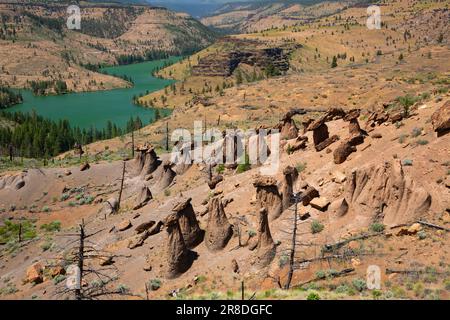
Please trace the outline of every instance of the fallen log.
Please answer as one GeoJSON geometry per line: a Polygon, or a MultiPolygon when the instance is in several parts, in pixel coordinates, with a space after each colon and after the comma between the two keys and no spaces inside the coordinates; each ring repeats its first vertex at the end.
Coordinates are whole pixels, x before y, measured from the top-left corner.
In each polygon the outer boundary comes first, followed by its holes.
{"type": "Polygon", "coordinates": [[[418,220],[417,223],[430,227],[449,232],[450,230],[450,229],[437,225],[430,223],[429,223],[425,221],[418,220]]]}
{"type": "MultiPolygon", "coordinates": [[[[345,276],[355,271],[355,269],[353,268],[346,268],[332,275],[333,278],[345,276]]],[[[300,288],[306,284],[317,281],[323,280],[327,278],[327,276],[323,276],[325,277],[316,277],[314,278],[299,284],[298,284],[292,287],[294,288],[300,288]]]]}
{"type": "Polygon", "coordinates": [[[323,245],[322,250],[324,252],[331,252],[340,248],[348,243],[352,241],[366,239],[372,237],[383,235],[384,235],[384,232],[381,232],[377,233],[369,234],[365,234],[358,236],[349,238],[338,242],[333,244],[327,244],[323,245]]]}

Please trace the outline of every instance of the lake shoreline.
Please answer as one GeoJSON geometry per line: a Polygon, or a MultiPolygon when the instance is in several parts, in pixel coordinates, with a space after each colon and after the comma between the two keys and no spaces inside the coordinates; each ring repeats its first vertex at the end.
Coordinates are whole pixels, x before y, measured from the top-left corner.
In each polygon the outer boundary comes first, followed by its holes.
{"type": "Polygon", "coordinates": [[[133,97],[146,94],[146,92],[157,92],[176,81],[168,79],[162,79],[153,75],[154,71],[170,63],[178,61],[182,57],[171,57],[167,59],[110,67],[101,68],[109,76],[119,75],[130,77],[135,85],[129,87],[104,90],[73,92],[56,95],[34,96],[29,89],[17,89],[23,96],[23,103],[2,110],[9,112],[30,112],[34,109],[37,114],[53,120],[67,119],[74,126],[87,129],[94,127],[100,129],[104,129],[109,121],[123,128],[132,116],[142,118],[144,126],[157,121],[155,110],[163,110],[161,117],[165,117],[171,113],[173,109],[165,108],[156,108],[133,104],[133,97]]]}

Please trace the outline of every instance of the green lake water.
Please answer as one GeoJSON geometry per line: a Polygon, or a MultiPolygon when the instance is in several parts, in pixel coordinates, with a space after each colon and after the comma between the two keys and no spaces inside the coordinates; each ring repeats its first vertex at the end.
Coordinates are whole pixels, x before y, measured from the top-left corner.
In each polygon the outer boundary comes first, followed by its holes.
{"type": "MultiPolygon", "coordinates": [[[[142,121],[145,125],[153,121],[155,113],[154,109],[137,106],[132,103],[133,96],[146,93],[146,91],[153,92],[162,89],[166,86],[171,84],[174,80],[160,79],[152,76],[152,72],[155,68],[163,66],[165,62],[175,62],[181,58],[176,57],[172,57],[167,59],[122,66],[106,67],[102,69],[111,75],[125,75],[132,78],[135,85],[131,88],[81,93],[71,93],[63,95],[53,96],[35,96],[28,90],[21,90],[24,101],[23,103],[7,109],[7,111],[12,112],[18,111],[23,112],[29,112],[34,109],[36,113],[46,118],[54,120],[67,119],[73,127],[88,128],[92,126],[98,129],[104,129],[109,120],[120,127],[124,128],[131,116],[134,117],[139,116],[142,121]]],[[[160,115],[168,115],[171,110],[162,110],[160,115]]]]}

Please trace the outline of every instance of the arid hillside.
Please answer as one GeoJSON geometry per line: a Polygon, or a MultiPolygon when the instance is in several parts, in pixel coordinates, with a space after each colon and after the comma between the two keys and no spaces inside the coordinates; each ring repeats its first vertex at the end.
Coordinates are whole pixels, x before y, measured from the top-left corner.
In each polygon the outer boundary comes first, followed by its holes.
{"type": "Polygon", "coordinates": [[[321,17],[325,17],[340,12],[348,7],[363,1],[348,0],[350,1],[325,1],[314,4],[305,5],[293,3],[292,1],[276,1],[231,3],[225,5],[219,9],[213,14],[200,20],[204,24],[225,32],[243,33],[250,32],[261,31],[279,27],[283,28],[295,25],[302,25],[321,17]]]}
{"type": "Polygon", "coordinates": [[[85,4],[81,6],[81,30],[69,30],[65,24],[69,16],[66,5],[54,3],[50,4],[29,4],[15,5],[0,2],[1,25],[0,30],[0,53],[1,69],[0,80],[4,85],[12,87],[28,87],[28,81],[49,81],[58,79],[66,81],[69,91],[89,91],[128,86],[125,81],[95,72],[99,65],[111,65],[119,63],[127,63],[176,55],[188,54],[205,47],[212,43],[214,36],[205,26],[187,15],[175,13],[165,9],[145,6],[131,6],[85,4]]]}
{"type": "Polygon", "coordinates": [[[178,83],[139,99],[142,105],[173,108],[172,114],[130,134],[82,147],[46,161],[16,158],[3,160],[0,176],[0,299],[73,299],[78,296],[66,286],[74,264],[83,263],[81,298],[140,299],[240,299],[241,283],[245,284],[245,299],[449,299],[450,279],[449,233],[450,229],[450,62],[448,1],[426,1],[397,0],[382,2],[382,29],[368,30],[366,7],[353,7],[300,25],[226,37],[201,51],[157,73],[162,77],[177,79],[178,83]],[[274,174],[268,174],[261,162],[250,162],[251,151],[268,146],[264,153],[280,160],[274,174]],[[248,131],[269,134],[261,140],[249,135],[243,142],[247,155],[230,152],[229,163],[221,164],[221,152],[240,145],[236,136],[248,131]],[[193,144],[172,134],[175,129],[186,129],[194,139],[194,120],[203,127],[195,136],[204,142],[193,144]],[[369,290],[366,278],[369,265],[380,271],[380,289],[369,290]],[[202,161],[192,161],[200,153],[202,161]]]}

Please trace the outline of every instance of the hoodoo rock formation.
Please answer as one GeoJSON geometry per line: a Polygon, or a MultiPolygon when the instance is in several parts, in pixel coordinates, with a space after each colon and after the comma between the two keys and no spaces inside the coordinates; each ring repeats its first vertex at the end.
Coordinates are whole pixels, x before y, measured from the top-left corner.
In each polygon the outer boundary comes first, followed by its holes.
{"type": "Polygon", "coordinates": [[[178,214],[179,220],[179,224],[183,237],[185,244],[187,248],[194,248],[203,241],[204,235],[204,231],[200,229],[193,207],[191,203],[191,197],[186,199],[182,199],[176,204],[172,210],[173,212],[178,214]]]}
{"type": "Polygon", "coordinates": [[[153,198],[150,190],[147,186],[143,185],[142,185],[138,194],[135,205],[133,209],[136,210],[137,210],[147,205],[152,198],[153,198]]]}
{"type": "Polygon", "coordinates": [[[382,218],[384,224],[389,225],[408,223],[415,221],[430,208],[432,199],[430,194],[422,187],[418,186],[414,181],[405,175],[401,164],[398,160],[391,162],[386,162],[380,165],[372,165],[354,170],[347,178],[347,183],[345,189],[345,197],[352,211],[357,214],[366,216],[368,218],[382,218]]]}
{"type": "Polygon", "coordinates": [[[258,242],[256,250],[256,265],[260,267],[265,267],[269,265],[275,257],[276,251],[276,246],[272,238],[269,226],[268,217],[268,213],[265,207],[259,210],[258,219],[258,242]]]}
{"type": "Polygon", "coordinates": [[[304,110],[300,109],[292,109],[284,115],[280,122],[275,128],[279,130],[281,139],[288,139],[286,140],[294,139],[298,137],[299,131],[296,125],[294,120],[292,118],[296,115],[305,114],[306,112],[304,110]]]}
{"type": "Polygon", "coordinates": [[[311,124],[308,129],[309,131],[313,130],[313,142],[317,150],[317,146],[329,138],[329,133],[328,128],[326,124],[326,116],[322,117],[311,124]]]}
{"type": "Polygon", "coordinates": [[[135,149],[136,153],[135,160],[134,159],[135,165],[135,174],[143,177],[154,172],[162,162],[158,158],[154,149],[151,145],[146,143],[146,144],[139,146],[135,149]]]}
{"type": "Polygon", "coordinates": [[[344,120],[349,122],[349,138],[348,140],[351,145],[354,146],[364,143],[364,138],[367,133],[362,130],[360,126],[358,120],[359,115],[360,117],[360,110],[356,109],[349,111],[344,118],[344,120]]]}
{"type": "Polygon", "coordinates": [[[175,278],[189,269],[195,257],[195,253],[189,250],[186,246],[180,226],[178,213],[169,214],[163,222],[167,232],[167,237],[165,249],[165,263],[163,264],[165,268],[164,273],[166,278],[175,278]]]}
{"type": "Polygon", "coordinates": [[[161,191],[170,186],[174,179],[176,175],[176,172],[172,169],[173,165],[174,164],[169,161],[164,161],[163,165],[162,163],[162,168],[161,175],[155,186],[155,190],[161,191]]]}
{"type": "Polygon", "coordinates": [[[223,203],[219,197],[211,198],[208,208],[208,218],[206,231],[205,236],[205,243],[208,249],[212,251],[220,250],[224,248],[227,244],[231,237],[233,233],[233,229],[226,216],[224,209],[223,203]]]}
{"type": "Polygon", "coordinates": [[[253,184],[256,189],[257,209],[266,208],[268,212],[269,220],[272,221],[276,219],[281,215],[283,210],[282,197],[279,192],[277,182],[273,177],[267,176],[259,176],[254,180],[253,184]]]}
{"type": "Polygon", "coordinates": [[[283,171],[284,178],[283,182],[282,193],[282,209],[283,211],[290,207],[291,200],[291,196],[293,192],[293,186],[296,181],[298,177],[298,173],[297,169],[291,166],[287,166],[283,171]]]}

